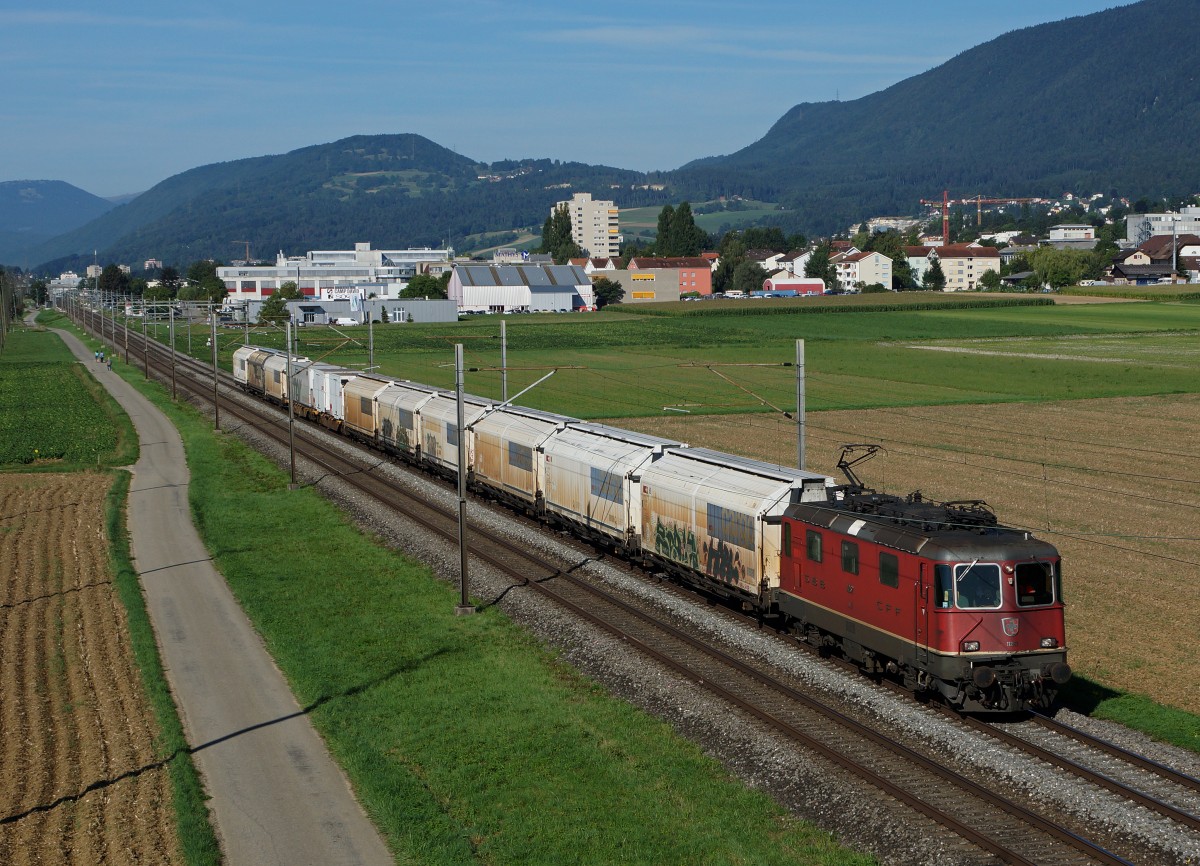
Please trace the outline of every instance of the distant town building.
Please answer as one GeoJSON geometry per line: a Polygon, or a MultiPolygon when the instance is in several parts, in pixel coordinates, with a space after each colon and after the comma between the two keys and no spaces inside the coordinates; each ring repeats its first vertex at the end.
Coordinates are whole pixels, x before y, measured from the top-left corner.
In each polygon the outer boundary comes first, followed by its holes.
{"type": "Polygon", "coordinates": [[[881,216],[872,218],[867,221],[868,230],[873,233],[887,231],[895,231],[903,233],[920,224],[921,220],[915,218],[899,216],[881,216]]]}
{"type": "Polygon", "coordinates": [[[818,278],[792,276],[785,271],[764,280],[763,290],[767,292],[775,292],[794,293],[798,296],[823,295],[826,289],[824,281],[818,278]]]}
{"type": "Polygon", "coordinates": [[[1094,249],[1098,241],[1095,235],[1095,228],[1089,224],[1060,224],[1050,227],[1048,240],[1042,242],[1042,246],[1049,246],[1059,249],[1068,249],[1089,250],[1094,249]]]}
{"type": "Polygon", "coordinates": [[[161,260],[154,258],[144,260],[143,270],[149,271],[154,270],[159,270],[163,268],[163,264],[161,260]]]}
{"type": "Polygon", "coordinates": [[[612,271],[617,270],[621,267],[620,260],[610,257],[594,257],[590,258],[573,258],[568,263],[582,267],[589,276],[599,271],[612,271]]]}
{"type": "Polygon", "coordinates": [[[223,281],[232,302],[258,301],[270,296],[285,282],[295,282],[303,296],[328,299],[362,297],[396,298],[411,278],[419,274],[438,275],[450,267],[453,251],[446,249],[373,250],[369,243],[357,243],[354,250],[310,251],[303,257],[287,257],[280,251],[274,265],[256,266],[226,266],[217,268],[217,277],[223,281]]]}
{"type": "Polygon", "coordinates": [[[102,267],[97,264],[87,266],[86,277],[89,278],[99,277],[102,272],[102,267]]]}
{"type": "Polygon", "coordinates": [[[1095,228],[1089,224],[1060,224],[1051,227],[1049,233],[1049,241],[1077,240],[1095,240],[1095,228]]]}
{"type": "MultiPolygon", "coordinates": [[[[626,269],[631,275],[633,283],[649,281],[647,275],[653,276],[660,272],[672,272],[679,294],[696,292],[702,295],[710,295],[712,291],[712,270],[707,259],[698,256],[694,257],[635,257],[630,259],[626,269]]],[[[627,288],[627,295],[631,294],[627,288]]]]}
{"type": "Polygon", "coordinates": [[[830,262],[836,265],[838,280],[843,288],[852,287],[860,284],[865,286],[878,284],[887,289],[892,289],[892,259],[878,252],[856,252],[834,255],[830,262]]]}
{"type": "Polygon", "coordinates": [[[57,301],[66,293],[79,288],[82,278],[71,270],[60,274],[58,277],[48,281],[47,286],[48,295],[53,301],[57,301]]]}
{"type": "Polygon", "coordinates": [[[569,311],[594,305],[592,282],[581,267],[572,265],[512,265],[456,264],[448,286],[448,295],[462,312],[493,313],[555,311],[569,311]]]}
{"type": "Polygon", "coordinates": [[[492,264],[518,264],[528,260],[529,256],[528,251],[511,248],[500,248],[493,251],[492,264]]]}
{"type": "Polygon", "coordinates": [[[904,249],[908,266],[915,285],[919,288],[923,285],[925,274],[932,265],[931,254],[936,247],[926,245],[905,246],[904,249]]]}
{"type": "Polygon", "coordinates": [[[975,290],[982,275],[989,270],[1000,272],[1000,254],[999,249],[971,244],[953,244],[941,246],[934,251],[940,261],[946,280],[944,292],[975,290]]]}
{"type": "Polygon", "coordinates": [[[1130,213],[1127,217],[1127,230],[1126,245],[1136,246],[1157,235],[1171,235],[1173,231],[1177,234],[1200,234],[1200,207],[1192,206],[1183,208],[1177,213],[1150,213],[1144,214],[1130,213]]]}
{"type": "Polygon", "coordinates": [[[594,257],[601,256],[615,256],[619,255],[622,238],[619,227],[619,210],[613,201],[593,201],[591,193],[575,193],[571,200],[558,202],[554,208],[566,206],[570,212],[573,240],[586,255],[594,257]]]}

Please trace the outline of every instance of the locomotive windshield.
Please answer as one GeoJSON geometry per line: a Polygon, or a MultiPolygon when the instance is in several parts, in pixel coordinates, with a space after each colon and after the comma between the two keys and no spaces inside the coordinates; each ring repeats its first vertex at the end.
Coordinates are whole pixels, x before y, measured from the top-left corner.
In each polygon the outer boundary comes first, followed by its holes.
{"type": "Polygon", "coordinates": [[[1054,602],[1054,570],[1051,563],[1032,562],[1015,565],[1015,573],[1018,605],[1025,607],[1050,604],[1054,602]]]}
{"type": "Polygon", "coordinates": [[[999,607],[1001,602],[1001,573],[999,564],[974,562],[968,565],[959,565],[955,567],[955,586],[957,607],[961,609],[987,609],[999,607]]]}

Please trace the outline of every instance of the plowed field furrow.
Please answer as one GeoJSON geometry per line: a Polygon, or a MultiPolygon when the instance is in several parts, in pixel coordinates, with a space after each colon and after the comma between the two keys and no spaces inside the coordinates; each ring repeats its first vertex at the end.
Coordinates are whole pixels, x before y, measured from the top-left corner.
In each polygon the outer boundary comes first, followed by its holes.
{"type": "Polygon", "coordinates": [[[111,583],[103,518],[104,498],[111,481],[106,475],[0,476],[0,564],[3,570],[0,648],[5,660],[0,705],[0,821],[0,863],[17,865],[50,863],[77,866],[179,862],[168,773],[162,769],[147,769],[155,760],[153,745],[156,733],[129,646],[125,612],[111,583]]]}

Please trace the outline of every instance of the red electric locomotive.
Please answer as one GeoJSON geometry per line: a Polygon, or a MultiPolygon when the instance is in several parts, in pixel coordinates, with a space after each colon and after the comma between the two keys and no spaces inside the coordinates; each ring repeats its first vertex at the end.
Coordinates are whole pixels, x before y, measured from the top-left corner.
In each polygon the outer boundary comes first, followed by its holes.
{"type": "Polygon", "coordinates": [[[837,650],[872,673],[896,675],[913,691],[939,693],[950,706],[969,711],[1013,711],[1046,707],[1071,674],[1066,658],[1059,552],[1025,531],[999,525],[994,514],[980,501],[937,503],[923,499],[919,492],[904,498],[880,494],[861,486],[850,467],[875,453],[875,446],[848,446],[847,454],[865,447],[869,452],[848,463],[845,453],[839,465],[852,483],[834,489],[829,502],[793,504],[783,515],[781,577],[776,596],[777,610],[796,621],[800,635],[813,644],[837,650]]]}

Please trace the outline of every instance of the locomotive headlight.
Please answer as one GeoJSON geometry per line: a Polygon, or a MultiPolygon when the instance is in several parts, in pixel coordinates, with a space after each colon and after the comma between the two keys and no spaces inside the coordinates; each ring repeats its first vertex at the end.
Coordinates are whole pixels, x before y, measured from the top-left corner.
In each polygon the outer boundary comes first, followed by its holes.
{"type": "Polygon", "coordinates": [[[1052,637],[1043,637],[1040,641],[1040,648],[1058,648],[1058,642],[1056,638],[1052,637]]]}
{"type": "Polygon", "coordinates": [[[963,652],[977,652],[980,648],[980,641],[964,641],[961,646],[963,652]]]}

